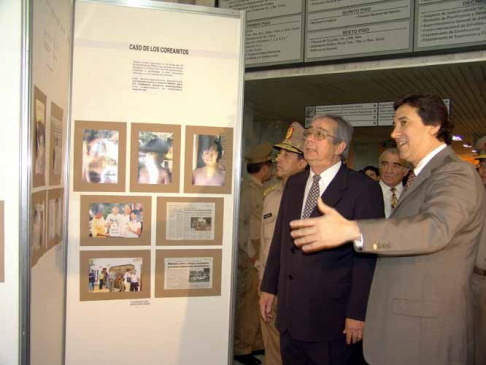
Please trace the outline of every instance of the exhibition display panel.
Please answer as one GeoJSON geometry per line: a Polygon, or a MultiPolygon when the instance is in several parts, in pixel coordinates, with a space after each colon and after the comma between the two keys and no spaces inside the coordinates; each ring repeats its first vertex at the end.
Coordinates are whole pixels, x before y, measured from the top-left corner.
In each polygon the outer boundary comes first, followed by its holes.
{"type": "Polygon", "coordinates": [[[244,62],[244,12],[142,1],[133,6],[128,2],[77,1],[75,5],[70,148],[71,159],[68,234],[66,344],[66,364],[105,363],[184,364],[205,363],[224,364],[230,361],[232,341],[236,222],[240,178],[242,109],[244,62]],[[99,348],[101,338],[104,351],[89,351],[99,348]]]}

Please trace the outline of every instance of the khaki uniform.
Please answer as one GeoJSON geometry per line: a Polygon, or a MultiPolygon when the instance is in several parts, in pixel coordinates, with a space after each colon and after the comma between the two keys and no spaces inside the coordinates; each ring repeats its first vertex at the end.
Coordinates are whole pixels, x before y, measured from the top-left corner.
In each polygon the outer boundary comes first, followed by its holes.
{"type": "MultiPolygon", "coordinates": [[[[258,270],[260,282],[262,280],[271,244],[284,187],[284,183],[278,183],[264,192],[265,197],[263,205],[261,235],[261,245],[259,254],[259,258],[255,264],[258,270]]],[[[280,337],[279,332],[276,327],[276,316],[277,300],[275,300],[270,315],[273,317],[266,323],[260,315],[260,322],[262,330],[262,334],[265,347],[265,365],[281,365],[282,363],[280,348],[280,337]]]]}
{"type": "Polygon", "coordinates": [[[254,351],[263,349],[263,342],[260,329],[259,311],[258,288],[259,283],[258,274],[252,259],[256,257],[260,248],[261,218],[263,203],[263,194],[264,190],[263,185],[249,174],[243,181],[241,189],[239,219],[238,254],[237,302],[236,309],[234,355],[243,355],[250,354],[254,351]]]}
{"type": "Polygon", "coordinates": [[[486,225],[483,229],[482,238],[479,247],[475,267],[475,271],[472,276],[473,304],[474,321],[475,335],[476,339],[475,344],[476,348],[475,353],[475,365],[486,365],[486,225]]]}

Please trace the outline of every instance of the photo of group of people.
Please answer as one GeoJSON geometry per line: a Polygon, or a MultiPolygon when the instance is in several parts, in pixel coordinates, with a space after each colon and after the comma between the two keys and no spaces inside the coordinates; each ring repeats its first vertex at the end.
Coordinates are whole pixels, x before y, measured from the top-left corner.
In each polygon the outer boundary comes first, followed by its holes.
{"type": "MultiPolygon", "coordinates": [[[[179,172],[181,144],[181,128],[177,125],[147,124],[132,123],[130,181],[130,190],[135,191],[160,192],[179,192],[179,172]]],[[[121,179],[124,175],[124,158],[126,147],[121,133],[126,131],[126,124],[99,122],[99,128],[95,127],[97,122],[76,121],[75,151],[79,156],[75,161],[74,169],[80,175],[79,184],[75,184],[75,191],[95,191],[99,190],[108,191],[124,191],[121,179]]],[[[187,182],[197,190],[186,192],[217,193],[229,193],[231,188],[232,162],[232,128],[198,127],[187,127],[186,134],[190,136],[186,154],[186,162],[190,162],[185,171],[187,182]],[[213,189],[206,191],[204,187],[209,187],[213,189]]]]}
{"type": "Polygon", "coordinates": [[[142,290],[142,279],[141,274],[142,272],[143,258],[139,257],[127,258],[122,258],[116,257],[114,258],[92,258],[88,260],[89,265],[88,278],[88,291],[91,293],[104,293],[137,292],[142,290]]]}
{"type": "Polygon", "coordinates": [[[98,238],[139,238],[143,232],[143,216],[144,208],[142,203],[92,203],[89,208],[89,237],[98,238]]]}
{"type": "Polygon", "coordinates": [[[80,252],[80,300],[85,301],[112,300],[125,299],[150,298],[150,288],[151,284],[150,271],[151,254],[150,250],[116,250],[88,251],[84,250],[80,252]]]}

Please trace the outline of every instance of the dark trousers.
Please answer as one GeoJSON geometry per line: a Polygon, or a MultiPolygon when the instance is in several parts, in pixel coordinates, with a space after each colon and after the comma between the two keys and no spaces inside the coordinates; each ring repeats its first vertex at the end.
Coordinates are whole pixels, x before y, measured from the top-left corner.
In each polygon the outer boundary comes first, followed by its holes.
{"type": "Polygon", "coordinates": [[[280,339],[282,359],[284,365],[365,365],[366,363],[362,354],[362,342],[354,345],[347,345],[345,341],[345,336],[340,340],[311,342],[298,340],[291,337],[287,331],[280,332],[280,339]]]}

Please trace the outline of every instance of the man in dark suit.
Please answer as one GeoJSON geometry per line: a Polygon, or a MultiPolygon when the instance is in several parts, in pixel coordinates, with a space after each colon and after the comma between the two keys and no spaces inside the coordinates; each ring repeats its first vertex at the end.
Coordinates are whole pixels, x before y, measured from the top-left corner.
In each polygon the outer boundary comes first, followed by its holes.
{"type": "Polygon", "coordinates": [[[429,95],[410,95],[395,102],[394,128],[391,135],[396,141],[401,157],[414,165],[414,178],[402,195],[389,219],[353,221],[319,201],[319,209],[324,215],[318,218],[291,222],[295,243],[307,253],[326,249],[333,251],[350,240],[355,240],[355,250],[380,254],[378,261],[369,300],[364,341],[365,358],[371,365],[473,365],[473,335],[471,278],[486,216],[485,191],[473,166],[459,159],[448,145],[451,141],[453,124],[449,122],[447,109],[439,96],[429,95]]]}
{"type": "Polygon", "coordinates": [[[281,348],[283,363],[287,365],[320,365],[357,364],[361,349],[359,343],[362,338],[367,302],[375,265],[375,257],[355,254],[351,243],[333,250],[311,254],[306,254],[296,247],[290,234],[289,222],[302,217],[317,216],[316,202],[319,196],[349,219],[379,218],[384,216],[382,193],[379,185],[362,174],[349,170],[342,162],[347,156],[353,128],[339,116],[321,115],[313,118],[310,128],[305,133],[304,157],[310,166],[310,171],[305,171],[290,177],[284,191],[262,284],[260,306],[262,316],[267,320],[276,296],[278,293],[277,326],[281,334],[281,348]]]}

